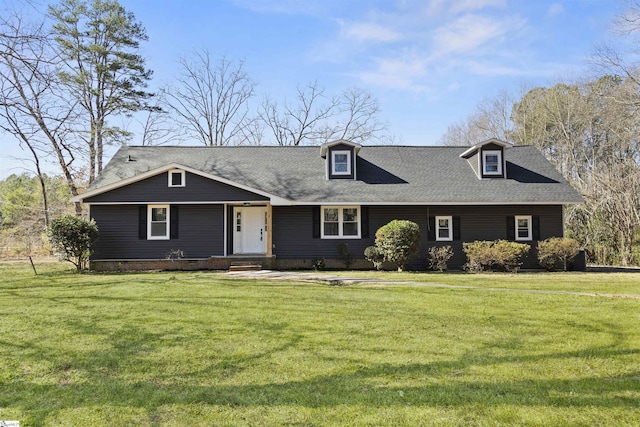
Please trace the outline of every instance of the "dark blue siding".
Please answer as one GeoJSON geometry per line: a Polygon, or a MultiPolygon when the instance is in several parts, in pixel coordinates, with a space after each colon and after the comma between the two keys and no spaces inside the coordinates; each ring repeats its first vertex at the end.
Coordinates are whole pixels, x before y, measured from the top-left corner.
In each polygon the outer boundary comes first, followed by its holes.
{"type": "Polygon", "coordinates": [[[168,187],[168,171],[155,176],[85,199],[84,203],[117,202],[152,203],[161,202],[188,202],[237,201],[265,201],[269,198],[248,191],[194,174],[185,172],[186,187],[168,187]]]}
{"type": "Polygon", "coordinates": [[[98,226],[100,235],[92,259],[164,259],[171,250],[183,250],[185,258],[205,258],[211,256],[224,256],[224,218],[222,205],[179,205],[179,211],[178,238],[169,240],[147,240],[138,238],[138,225],[139,205],[92,205],[90,211],[90,216],[95,219],[98,226]]]}
{"type": "MultiPolygon", "coordinates": [[[[337,246],[345,242],[349,245],[350,251],[356,258],[363,258],[363,252],[366,247],[374,244],[376,230],[394,219],[404,219],[414,221],[420,226],[421,234],[419,256],[408,266],[413,269],[425,269],[427,264],[427,249],[432,246],[452,245],[454,256],[450,262],[451,268],[460,268],[467,261],[462,249],[462,243],[478,240],[507,239],[506,217],[513,215],[531,215],[540,217],[540,239],[563,235],[562,206],[537,206],[439,206],[435,207],[419,206],[369,206],[369,215],[370,239],[321,239],[312,237],[312,206],[294,207],[273,207],[273,234],[274,254],[279,258],[338,258],[337,246]],[[428,241],[428,216],[456,216],[460,218],[460,241],[446,242],[428,241]]],[[[535,254],[532,250],[523,267],[536,267],[535,254]]]]}

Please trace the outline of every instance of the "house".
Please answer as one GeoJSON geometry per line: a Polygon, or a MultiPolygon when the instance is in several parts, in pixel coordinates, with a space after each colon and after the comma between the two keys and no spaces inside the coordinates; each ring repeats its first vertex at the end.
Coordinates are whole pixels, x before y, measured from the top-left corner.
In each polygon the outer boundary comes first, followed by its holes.
{"type": "MultiPolygon", "coordinates": [[[[408,268],[426,269],[426,251],[433,245],[451,245],[455,253],[449,267],[460,269],[466,260],[461,243],[479,240],[509,239],[534,245],[539,240],[563,235],[563,205],[582,203],[582,198],[533,146],[514,146],[492,138],[472,147],[414,146],[365,146],[342,140],[325,143],[321,147],[239,146],[230,147],[122,146],[87,191],[73,200],[88,204],[90,217],[95,219],[101,233],[92,258],[92,268],[99,270],[153,268],[226,268],[234,260],[245,258],[258,260],[267,268],[310,267],[313,259],[325,258],[330,266],[339,266],[338,246],[345,243],[356,260],[356,267],[371,266],[364,259],[363,250],[374,243],[376,229],[394,219],[406,219],[416,222],[422,230],[419,256],[408,268]],[[181,251],[182,260],[166,261],[175,251],[181,251]]],[[[523,267],[536,267],[535,255],[532,250],[523,267]]]]}

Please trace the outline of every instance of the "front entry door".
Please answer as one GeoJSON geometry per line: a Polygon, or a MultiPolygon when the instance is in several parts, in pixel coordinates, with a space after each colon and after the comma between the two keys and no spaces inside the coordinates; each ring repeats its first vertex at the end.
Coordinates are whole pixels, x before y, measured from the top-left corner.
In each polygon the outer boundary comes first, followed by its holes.
{"type": "Polygon", "coordinates": [[[233,244],[234,248],[234,254],[262,254],[266,253],[267,232],[266,223],[266,206],[244,207],[234,207],[234,240],[233,244]]]}

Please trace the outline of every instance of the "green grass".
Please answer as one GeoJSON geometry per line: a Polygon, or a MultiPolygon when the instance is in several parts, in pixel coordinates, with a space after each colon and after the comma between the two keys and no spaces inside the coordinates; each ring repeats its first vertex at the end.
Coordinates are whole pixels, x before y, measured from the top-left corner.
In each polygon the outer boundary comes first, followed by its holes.
{"type": "Polygon", "coordinates": [[[500,273],[489,273],[471,274],[460,272],[439,273],[433,272],[401,272],[351,271],[347,272],[337,271],[329,274],[355,278],[379,279],[394,281],[404,281],[447,284],[488,288],[528,289],[555,291],[581,292],[607,294],[619,294],[640,295],[640,272],[597,273],[567,272],[552,273],[544,272],[527,272],[514,274],[500,273]]]}
{"type": "MultiPolygon", "coordinates": [[[[640,425],[640,299],[389,285],[330,286],[319,284],[240,280],[209,272],[186,272],[77,275],[58,264],[38,265],[40,276],[34,276],[27,263],[0,263],[0,420],[21,420],[21,426],[179,425],[284,425],[307,426],[338,425],[533,426],[564,425],[640,425]]],[[[513,275],[410,274],[408,280],[480,286],[581,290],[608,289],[608,293],[640,294],[639,275],[543,274],[513,275]]]]}

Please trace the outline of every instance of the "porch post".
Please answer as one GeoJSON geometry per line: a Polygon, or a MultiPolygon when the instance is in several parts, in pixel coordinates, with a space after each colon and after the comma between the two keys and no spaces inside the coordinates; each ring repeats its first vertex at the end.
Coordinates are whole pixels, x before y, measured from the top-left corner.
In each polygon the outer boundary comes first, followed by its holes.
{"type": "Polygon", "coordinates": [[[266,208],[267,215],[266,222],[267,220],[266,247],[266,256],[271,258],[272,254],[272,205],[268,202],[266,208]]]}

